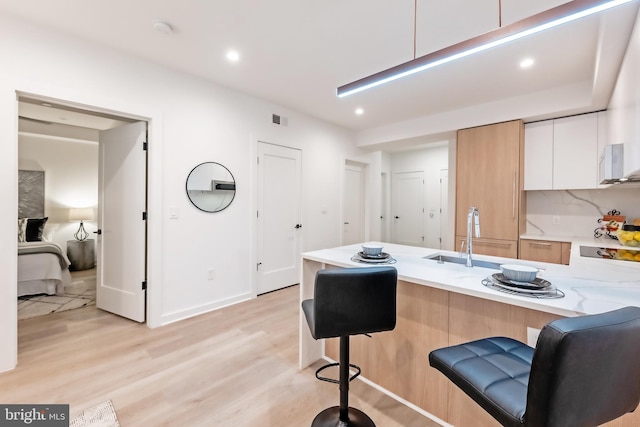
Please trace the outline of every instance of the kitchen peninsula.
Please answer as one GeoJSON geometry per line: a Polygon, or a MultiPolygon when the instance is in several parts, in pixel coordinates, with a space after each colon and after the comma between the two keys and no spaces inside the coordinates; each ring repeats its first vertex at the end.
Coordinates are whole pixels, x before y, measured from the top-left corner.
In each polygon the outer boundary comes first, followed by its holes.
{"type": "MultiPolygon", "coordinates": [[[[433,349],[490,336],[502,335],[528,342],[528,328],[538,329],[558,318],[603,312],[630,305],[640,306],[640,263],[625,261],[582,258],[579,252],[579,245],[573,245],[568,266],[477,255],[474,259],[506,263],[520,263],[541,268],[540,276],[549,281],[566,295],[562,298],[542,299],[505,293],[485,287],[481,282],[497,270],[447,263],[424,258],[438,253],[458,257],[457,252],[389,244],[384,244],[384,250],[397,261],[394,265],[398,271],[397,325],[395,330],[366,336],[351,337],[351,361],[362,368],[363,376],[376,385],[425,412],[444,425],[467,426],[496,426],[496,422],[438,372],[428,366],[427,354],[433,349]]],[[[341,268],[365,266],[350,259],[360,250],[359,244],[304,253],[302,263],[301,300],[312,298],[315,272],[323,268],[341,268]]],[[[333,360],[338,360],[337,340],[314,341],[301,312],[300,323],[300,367],[304,368],[324,356],[333,360]]],[[[609,426],[640,426],[640,412],[636,411],[606,425],[609,426]]]]}

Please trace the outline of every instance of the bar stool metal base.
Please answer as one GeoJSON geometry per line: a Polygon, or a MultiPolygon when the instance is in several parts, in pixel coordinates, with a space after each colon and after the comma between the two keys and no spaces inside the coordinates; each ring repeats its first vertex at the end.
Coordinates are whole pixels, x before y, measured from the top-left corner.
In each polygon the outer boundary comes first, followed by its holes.
{"type": "Polygon", "coordinates": [[[340,422],[340,409],[338,406],[334,406],[321,411],[314,419],[312,423],[312,427],[376,427],[373,421],[363,412],[355,408],[351,407],[348,408],[348,423],[340,422]]]}

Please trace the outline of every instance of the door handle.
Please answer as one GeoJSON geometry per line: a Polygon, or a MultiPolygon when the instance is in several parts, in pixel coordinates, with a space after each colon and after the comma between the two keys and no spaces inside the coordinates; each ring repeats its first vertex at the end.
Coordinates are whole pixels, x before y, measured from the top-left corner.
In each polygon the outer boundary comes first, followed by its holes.
{"type": "Polygon", "coordinates": [[[398,216],[393,217],[396,219],[397,219],[401,218],[398,216]]]}
{"type": "Polygon", "coordinates": [[[102,230],[101,229],[97,229],[99,230],[92,232],[95,234],[101,235],[102,234],[102,230]]]}
{"type": "Polygon", "coordinates": [[[302,228],[302,224],[295,224],[297,225],[293,228],[297,229],[302,228]]]}

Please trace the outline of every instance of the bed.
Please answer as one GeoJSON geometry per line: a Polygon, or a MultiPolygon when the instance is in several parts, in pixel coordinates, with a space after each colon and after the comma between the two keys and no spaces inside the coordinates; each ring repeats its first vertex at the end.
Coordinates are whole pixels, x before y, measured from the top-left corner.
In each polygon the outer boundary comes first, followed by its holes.
{"type": "Polygon", "coordinates": [[[52,242],[53,234],[57,225],[48,224],[48,217],[44,216],[45,196],[45,171],[19,170],[18,229],[18,296],[41,294],[56,295],[63,295],[65,285],[71,284],[71,276],[69,270],[70,262],[65,252],[59,245],[52,242]]]}
{"type": "Polygon", "coordinates": [[[58,295],[63,295],[65,285],[71,284],[71,276],[69,270],[70,262],[65,253],[58,244],[50,242],[37,241],[33,242],[18,242],[18,296],[39,294],[58,295]]]}

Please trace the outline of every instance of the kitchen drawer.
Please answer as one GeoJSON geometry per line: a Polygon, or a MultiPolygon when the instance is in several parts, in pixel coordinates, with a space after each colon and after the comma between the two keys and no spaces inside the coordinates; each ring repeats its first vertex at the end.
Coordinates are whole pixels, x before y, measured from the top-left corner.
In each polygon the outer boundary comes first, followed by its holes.
{"type": "MultiPolygon", "coordinates": [[[[473,254],[493,256],[517,259],[518,256],[517,251],[518,248],[517,241],[503,240],[479,238],[473,238],[473,254]]],[[[456,250],[460,250],[463,241],[466,245],[466,237],[462,236],[457,236],[456,241],[457,243],[456,250]]],[[[466,247],[464,249],[466,252],[466,247]]]]}
{"type": "Polygon", "coordinates": [[[560,264],[569,264],[569,257],[571,246],[571,242],[564,242],[540,240],[520,239],[520,259],[560,264]]]}

